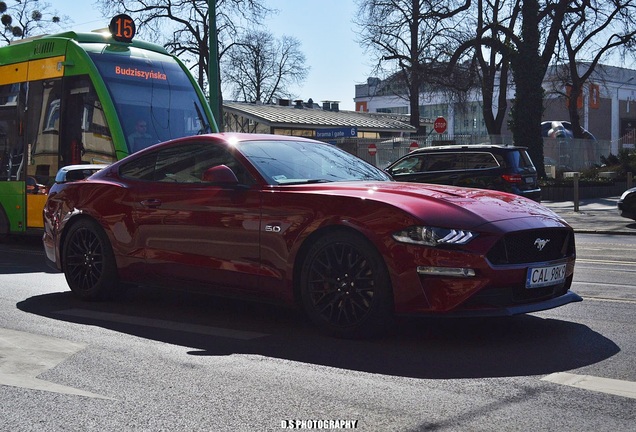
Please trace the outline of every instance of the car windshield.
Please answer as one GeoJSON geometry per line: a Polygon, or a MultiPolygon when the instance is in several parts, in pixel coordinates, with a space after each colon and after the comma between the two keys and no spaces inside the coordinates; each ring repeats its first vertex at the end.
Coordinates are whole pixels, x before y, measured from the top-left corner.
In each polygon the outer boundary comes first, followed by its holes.
{"type": "Polygon", "coordinates": [[[243,155],[254,165],[269,184],[277,185],[302,184],[325,182],[375,180],[373,181],[391,181],[390,177],[384,172],[362,160],[334,146],[328,144],[297,141],[247,141],[241,143],[238,147],[243,155]]]}

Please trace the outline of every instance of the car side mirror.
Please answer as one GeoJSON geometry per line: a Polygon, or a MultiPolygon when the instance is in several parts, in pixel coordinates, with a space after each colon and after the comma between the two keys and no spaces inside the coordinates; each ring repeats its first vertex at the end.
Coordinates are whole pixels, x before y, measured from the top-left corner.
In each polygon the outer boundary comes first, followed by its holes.
{"type": "Polygon", "coordinates": [[[226,165],[220,165],[208,168],[202,175],[202,181],[208,183],[213,183],[225,185],[238,185],[239,183],[238,179],[234,172],[226,165]]]}

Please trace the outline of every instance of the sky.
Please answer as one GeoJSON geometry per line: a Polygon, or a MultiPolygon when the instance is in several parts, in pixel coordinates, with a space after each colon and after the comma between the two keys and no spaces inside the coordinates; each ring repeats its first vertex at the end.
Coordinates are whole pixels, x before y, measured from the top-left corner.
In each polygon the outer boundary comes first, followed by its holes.
{"type": "MultiPolygon", "coordinates": [[[[324,100],[339,101],[341,110],[354,110],[355,85],[365,83],[372,68],[357,40],[357,28],[352,22],[356,12],[356,2],[349,0],[264,0],[269,7],[280,11],[263,22],[265,27],[279,39],[282,35],[295,37],[301,42],[300,49],[306,57],[306,63],[310,68],[307,78],[301,85],[292,87],[290,91],[297,97],[306,101],[311,97],[316,104],[324,100]]],[[[63,30],[86,31],[107,27],[110,18],[102,18],[100,11],[94,6],[92,1],[64,0],[48,0],[52,10],[67,16],[74,22],[64,26],[63,30]]]]}

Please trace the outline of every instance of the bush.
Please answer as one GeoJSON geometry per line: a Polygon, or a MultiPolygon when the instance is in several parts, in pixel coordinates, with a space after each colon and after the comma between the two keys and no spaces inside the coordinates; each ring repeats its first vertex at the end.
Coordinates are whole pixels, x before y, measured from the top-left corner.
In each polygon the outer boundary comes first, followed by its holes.
{"type": "Polygon", "coordinates": [[[607,157],[601,156],[602,165],[597,172],[602,172],[611,171],[616,172],[617,176],[616,179],[624,181],[627,177],[628,172],[636,173],[636,153],[634,150],[624,149],[619,151],[618,155],[611,154],[607,157]]]}
{"type": "MultiPolygon", "coordinates": [[[[617,179],[602,178],[596,177],[585,177],[581,176],[579,179],[579,187],[606,186],[612,186],[617,179]]],[[[574,178],[562,178],[558,179],[548,178],[549,179],[540,180],[539,183],[540,187],[573,187],[574,182],[574,178]]]]}
{"type": "MultiPolygon", "coordinates": [[[[613,185],[615,181],[626,181],[628,172],[636,173],[636,152],[632,150],[622,149],[617,156],[610,153],[608,156],[601,156],[601,166],[596,165],[582,170],[579,179],[579,184],[581,187],[592,186],[609,186],[613,185]],[[612,178],[602,177],[599,175],[605,172],[613,172],[617,174],[612,178]]],[[[572,187],[573,183],[573,178],[563,178],[561,173],[557,173],[557,179],[544,179],[540,181],[540,187],[572,187]]]]}

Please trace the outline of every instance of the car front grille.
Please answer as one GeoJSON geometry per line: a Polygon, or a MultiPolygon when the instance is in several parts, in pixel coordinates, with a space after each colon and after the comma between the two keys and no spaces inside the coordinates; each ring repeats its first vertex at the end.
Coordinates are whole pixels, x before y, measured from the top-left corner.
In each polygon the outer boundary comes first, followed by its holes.
{"type": "Polygon", "coordinates": [[[573,255],[575,250],[574,239],[573,233],[570,229],[564,228],[547,228],[541,229],[515,232],[509,233],[502,237],[488,253],[487,258],[492,265],[524,264],[538,262],[544,262],[561,259],[573,255]]]}

